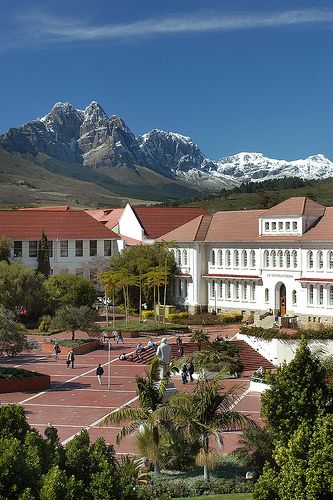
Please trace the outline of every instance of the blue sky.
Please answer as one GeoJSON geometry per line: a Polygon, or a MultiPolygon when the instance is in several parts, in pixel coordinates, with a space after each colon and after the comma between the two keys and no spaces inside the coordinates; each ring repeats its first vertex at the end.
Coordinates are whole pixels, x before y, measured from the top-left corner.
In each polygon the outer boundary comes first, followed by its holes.
{"type": "Polygon", "coordinates": [[[321,152],[333,160],[332,120],[333,114],[333,4],[331,0],[278,0],[70,0],[2,0],[0,24],[0,132],[46,114],[56,101],[67,101],[82,109],[93,100],[99,101],[107,113],[120,115],[136,136],[157,127],[189,135],[198,144],[205,155],[212,159],[242,151],[258,151],[272,157],[294,159],[321,152]]]}

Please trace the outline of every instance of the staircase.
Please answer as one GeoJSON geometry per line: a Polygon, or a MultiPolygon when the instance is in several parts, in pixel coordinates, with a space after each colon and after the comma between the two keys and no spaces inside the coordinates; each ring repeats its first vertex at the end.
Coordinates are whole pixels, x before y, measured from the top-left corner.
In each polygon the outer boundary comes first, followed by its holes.
{"type": "Polygon", "coordinates": [[[260,354],[254,349],[248,345],[245,341],[241,340],[236,340],[231,342],[238,344],[240,348],[239,354],[239,358],[240,362],[244,365],[244,371],[254,371],[261,366],[266,369],[272,369],[276,368],[275,366],[260,354]]]}
{"type": "MultiPolygon", "coordinates": [[[[141,353],[141,359],[138,359],[136,355],[134,355],[134,362],[141,364],[149,364],[156,353],[155,350],[145,348],[141,353]]],[[[188,342],[182,344],[184,348],[184,355],[194,352],[198,351],[198,345],[195,343],[186,343],[188,342]]],[[[180,347],[176,344],[169,343],[171,350],[171,358],[174,359],[179,357],[178,351],[180,347]]],[[[207,347],[208,343],[201,343],[201,350],[203,350],[207,347]]]]}

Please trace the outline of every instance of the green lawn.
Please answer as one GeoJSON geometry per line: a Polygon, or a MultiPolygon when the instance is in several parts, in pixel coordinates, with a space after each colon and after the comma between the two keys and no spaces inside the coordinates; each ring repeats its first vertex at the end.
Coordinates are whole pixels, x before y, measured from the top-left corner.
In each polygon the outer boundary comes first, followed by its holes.
{"type": "Polygon", "coordinates": [[[214,495],[204,496],[186,497],[175,499],[173,500],[250,500],[252,499],[252,495],[247,493],[242,493],[240,494],[228,494],[214,495]]]}

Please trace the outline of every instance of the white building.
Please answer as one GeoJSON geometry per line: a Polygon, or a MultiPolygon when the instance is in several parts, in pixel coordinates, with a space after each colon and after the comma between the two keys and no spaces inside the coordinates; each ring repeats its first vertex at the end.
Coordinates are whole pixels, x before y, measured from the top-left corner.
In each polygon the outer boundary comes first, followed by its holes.
{"type": "Polygon", "coordinates": [[[255,316],[268,314],[294,317],[301,323],[315,322],[324,324],[333,322],[333,207],[325,207],[305,197],[293,197],[267,210],[258,210],[223,212],[218,212],[213,215],[203,215],[164,235],[160,239],[177,242],[174,253],[181,272],[175,284],[175,301],[191,310],[199,307],[218,312],[233,311],[255,316]]]}
{"type": "Polygon", "coordinates": [[[48,240],[51,274],[76,274],[93,280],[96,273],[107,265],[112,255],[118,252],[117,243],[119,236],[98,222],[83,211],[77,211],[71,210],[67,207],[48,207],[50,208],[0,211],[0,235],[8,237],[12,242],[12,252],[10,260],[14,263],[21,263],[37,269],[38,243],[44,232],[48,240]]]}

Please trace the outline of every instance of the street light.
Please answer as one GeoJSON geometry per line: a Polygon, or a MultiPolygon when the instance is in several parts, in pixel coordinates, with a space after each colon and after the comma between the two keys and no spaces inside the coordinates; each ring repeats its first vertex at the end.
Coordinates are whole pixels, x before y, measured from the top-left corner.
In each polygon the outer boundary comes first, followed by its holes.
{"type": "Polygon", "coordinates": [[[107,338],[108,340],[108,372],[107,376],[108,380],[108,390],[112,389],[111,388],[111,364],[110,366],[111,360],[111,337],[108,336],[107,338]]]}

